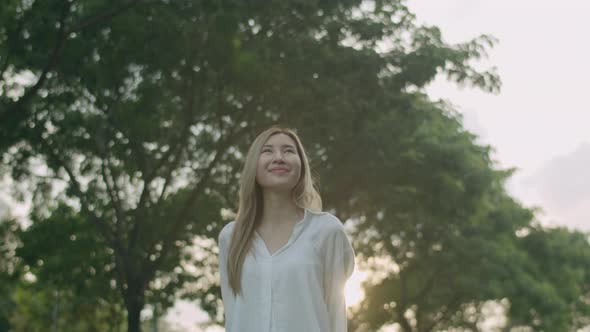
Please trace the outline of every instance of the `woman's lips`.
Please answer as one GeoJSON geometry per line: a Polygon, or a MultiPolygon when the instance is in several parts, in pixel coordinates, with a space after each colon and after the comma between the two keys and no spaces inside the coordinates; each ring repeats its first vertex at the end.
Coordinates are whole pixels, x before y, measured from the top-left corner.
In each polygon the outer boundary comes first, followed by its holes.
{"type": "Polygon", "coordinates": [[[272,171],[270,172],[277,173],[285,173],[289,171],[287,169],[279,168],[277,169],[270,170],[272,171]]]}

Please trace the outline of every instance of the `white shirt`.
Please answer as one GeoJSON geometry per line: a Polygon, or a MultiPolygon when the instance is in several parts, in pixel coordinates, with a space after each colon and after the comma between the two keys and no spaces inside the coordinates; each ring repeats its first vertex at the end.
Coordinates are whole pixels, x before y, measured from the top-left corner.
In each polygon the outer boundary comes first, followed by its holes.
{"type": "Polygon", "coordinates": [[[259,234],[254,232],[253,251],[246,256],[242,270],[242,293],[235,297],[229,286],[227,271],[227,254],[235,221],[228,223],[221,231],[218,238],[221,294],[225,312],[225,324],[226,332],[347,332],[346,306],[344,295],[344,285],[351,275],[355,265],[354,251],[339,219],[328,212],[316,212],[305,208],[305,214],[302,220],[295,224],[289,240],[286,244],[271,255],[259,234]]]}

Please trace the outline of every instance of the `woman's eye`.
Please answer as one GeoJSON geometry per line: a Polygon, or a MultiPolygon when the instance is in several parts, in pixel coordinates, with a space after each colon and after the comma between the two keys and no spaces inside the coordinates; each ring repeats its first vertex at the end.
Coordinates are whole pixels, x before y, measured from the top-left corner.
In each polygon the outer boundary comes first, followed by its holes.
{"type": "MultiPolygon", "coordinates": [[[[266,153],[267,152],[272,153],[272,150],[270,149],[264,149],[260,152],[262,153],[266,153]]],[[[290,149],[286,150],[284,150],[285,152],[292,153],[297,153],[294,150],[290,149]]]]}

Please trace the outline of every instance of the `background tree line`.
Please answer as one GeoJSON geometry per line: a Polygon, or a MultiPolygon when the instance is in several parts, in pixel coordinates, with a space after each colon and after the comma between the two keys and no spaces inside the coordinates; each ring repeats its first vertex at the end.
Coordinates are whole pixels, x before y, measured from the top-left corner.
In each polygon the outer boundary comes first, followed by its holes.
{"type": "Polygon", "coordinates": [[[8,218],[0,223],[2,259],[0,263],[0,330],[32,331],[64,328],[73,331],[141,331],[140,311],[147,307],[162,315],[178,298],[192,299],[210,314],[212,321],[222,324],[215,237],[235,211],[239,168],[249,143],[264,128],[277,122],[296,128],[306,146],[327,209],[354,226],[353,241],[360,262],[376,272],[365,286],[367,297],[354,310],[351,330],[372,331],[395,322],[405,331],[479,331],[489,303],[505,308],[505,330],[569,331],[590,324],[590,251],[587,234],[543,227],[536,222],[534,210],[521,205],[505,191],[504,184],[514,170],[499,169],[490,158],[491,147],[477,144],[474,136],[463,127],[460,115],[446,102],[429,99],[423,88],[439,74],[452,81],[494,93],[502,86],[494,68],[480,70],[472,63],[484,57],[497,40],[487,34],[459,44],[446,43],[437,27],[419,25],[403,1],[293,1],[133,0],[115,3],[103,0],[4,0],[0,6],[0,127],[1,174],[13,181],[3,188],[15,199],[32,201],[29,226],[8,218]]]}

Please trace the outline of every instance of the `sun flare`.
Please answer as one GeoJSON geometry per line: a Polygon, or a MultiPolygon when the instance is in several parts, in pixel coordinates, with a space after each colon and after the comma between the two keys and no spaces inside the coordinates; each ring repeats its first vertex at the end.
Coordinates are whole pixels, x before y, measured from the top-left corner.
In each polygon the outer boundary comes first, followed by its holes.
{"type": "Polygon", "coordinates": [[[360,271],[355,268],[350,278],[347,282],[344,290],[346,303],[347,307],[351,307],[361,302],[364,298],[365,294],[361,287],[361,283],[367,278],[367,271],[360,271]]]}

